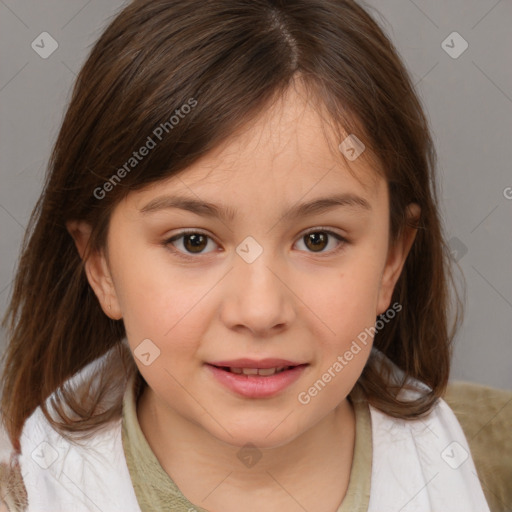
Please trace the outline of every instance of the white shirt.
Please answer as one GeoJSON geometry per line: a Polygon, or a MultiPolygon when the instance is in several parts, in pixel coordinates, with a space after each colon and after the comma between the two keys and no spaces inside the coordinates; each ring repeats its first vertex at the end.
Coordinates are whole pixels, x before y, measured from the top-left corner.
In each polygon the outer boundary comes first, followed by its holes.
{"type": "MultiPolygon", "coordinates": [[[[368,512],[490,512],[481,487],[467,441],[456,416],[443,399],[442,398],[425,418],[412,420],[397,419],[383,413],[370,405],[373,449],[370,499],[368,512]]],[[[25,423],[20,441],[22,450],[19,461],[29,501],[27,512],[141,512],[132,485],[121,440],[121,418],[104,431],[96,434],[81,446],[70,443],[52,428],[38,407],[25,423]]],[[[416,389],[401,390],[400,399],[410,399],[429,388],[418,381],[408,380],[416,389]]],[[[403,374],[391,361],[374,348],[371,356],[393,367],[396,377],[403,374]]],[[[72,378],[79,379],[96,368],[96,360],[72,378]]]]}

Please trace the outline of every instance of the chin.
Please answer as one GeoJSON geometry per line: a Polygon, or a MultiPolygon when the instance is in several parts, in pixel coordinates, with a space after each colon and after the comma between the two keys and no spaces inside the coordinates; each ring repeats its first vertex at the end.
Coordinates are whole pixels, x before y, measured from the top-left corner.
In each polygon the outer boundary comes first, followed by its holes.
{"type": "Polygon", "coordinates": [[[210,430],[210,433],[220,441],[226,444],[240,449],[252,445],[261,449],[270,449],[279,447],[288,444],[301,434],[298,430],[298,426],[294,426],[289,424],[285,426],[282,422],[284,418],[276,418],[275,420],[267,422],[261,422],[257,425],[253,424],[240,424],[233,428],[233,423],[227,422],[230,426],[228,429],[229,434],[217,425],[214,431],[210,430]]]}

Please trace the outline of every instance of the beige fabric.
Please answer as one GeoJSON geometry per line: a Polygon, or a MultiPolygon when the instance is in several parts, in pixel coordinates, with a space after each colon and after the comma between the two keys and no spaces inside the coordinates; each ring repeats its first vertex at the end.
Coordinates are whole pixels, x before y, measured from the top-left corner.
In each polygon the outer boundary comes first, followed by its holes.
{"type": "Polygon", "coordinates": [[[25,511],[28,505],[26,490],[23,481],[19,465],[16,459],[12,458],[9,462],[4,462],[0,463],[0,512],[21,512],[25,511]]]}
{"type": "Polygon", "coordinates": [[[366,512],[368,508],[370,495],[372,463],[372,455],[373,449],[370,411],[366,400],[364,394],[357,384],[350,394],[349,398],[354,406],[356,421],[356,435],[353,460],[348,488],[344,499],[337,512],[366,512]]]}
{"type": "Polygon", "coordinates": [[[468,382],[458,381],[450,384],[443,398],[453,410],[465,433],[483,490],[491,512],[512,512],[512,391],[502,390],[468,382]]]}
{"type": "MultiPolygon", "coordinates": [[[[129,383],[123,406],[123,444],[127,462],[135,492],[142,512],[161,512],[170,510],[177,512],[186,512],[193,510],[200,512],[207,512],[203,509],[187,500],[161,466],[146,440],[138,422],[136,414],[136,402],[142,389],[142,380],[138,374],[135,379],[129,383]]],[[[354,405],[356,420],[356,437],[354,451],[354,458],[350,476],[349,484],[345,498],[337,512],[366,512],[368,507],[370,491],[372,442],[371,435],[370,411],[362,393],[357,385],[349,397],[354,405]]]]}

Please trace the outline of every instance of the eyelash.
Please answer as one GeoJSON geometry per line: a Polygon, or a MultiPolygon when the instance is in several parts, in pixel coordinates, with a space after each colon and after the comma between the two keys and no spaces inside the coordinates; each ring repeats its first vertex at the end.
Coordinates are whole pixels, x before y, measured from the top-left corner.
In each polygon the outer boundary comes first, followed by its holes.
{"type": "MultiPolygon", "coordinates": [[[[193,255],[190,253],[185,253],[177,249],[173,246],[173,242],[177,241],[187,235],[198,234],[205,236],[209,239],[214,241],[213,238],[206,233],[199,230],[184,230],[163,241],[162,245],[181,258],[188,260],[197,260],[199,256],[210,253],[197,253],[197,255],[193,255]]],[[[311,229],[303,233],[299,238],[300,241],[306,236],[313,233],[325,233],[337,239],[339,243],[338,247],[330,251],[321,251],[317,252],[311,251],[306,251],[314,255],[320,255],[325,254],[332,255],[337,254],[344,249],[346,244],[349,243],[347,239],[335,232],[326,228],[319,227],[317,228],[311,229]]]]}

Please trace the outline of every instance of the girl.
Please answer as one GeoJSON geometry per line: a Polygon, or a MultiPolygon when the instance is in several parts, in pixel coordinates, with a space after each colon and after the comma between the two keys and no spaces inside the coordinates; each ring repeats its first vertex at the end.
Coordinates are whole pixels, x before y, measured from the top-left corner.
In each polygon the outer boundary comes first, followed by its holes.
{"type": "Polygon", "coordinates": [[[11,330],[3,378],[2,417],[13,450],[3,470],[8,510],[49,511],[316,511],[489,511],[464,432],[442,397],[448,381],[452,329],[449,324],[449,268],[438,211],[434,172],[435,156],[427,122],[408,75],[393,46],[367,12],[351,0],[136,0],[123,10],[101,36],[80,73],[50,161],[47,182],[31,219],[5,324],[11,330]]]}

